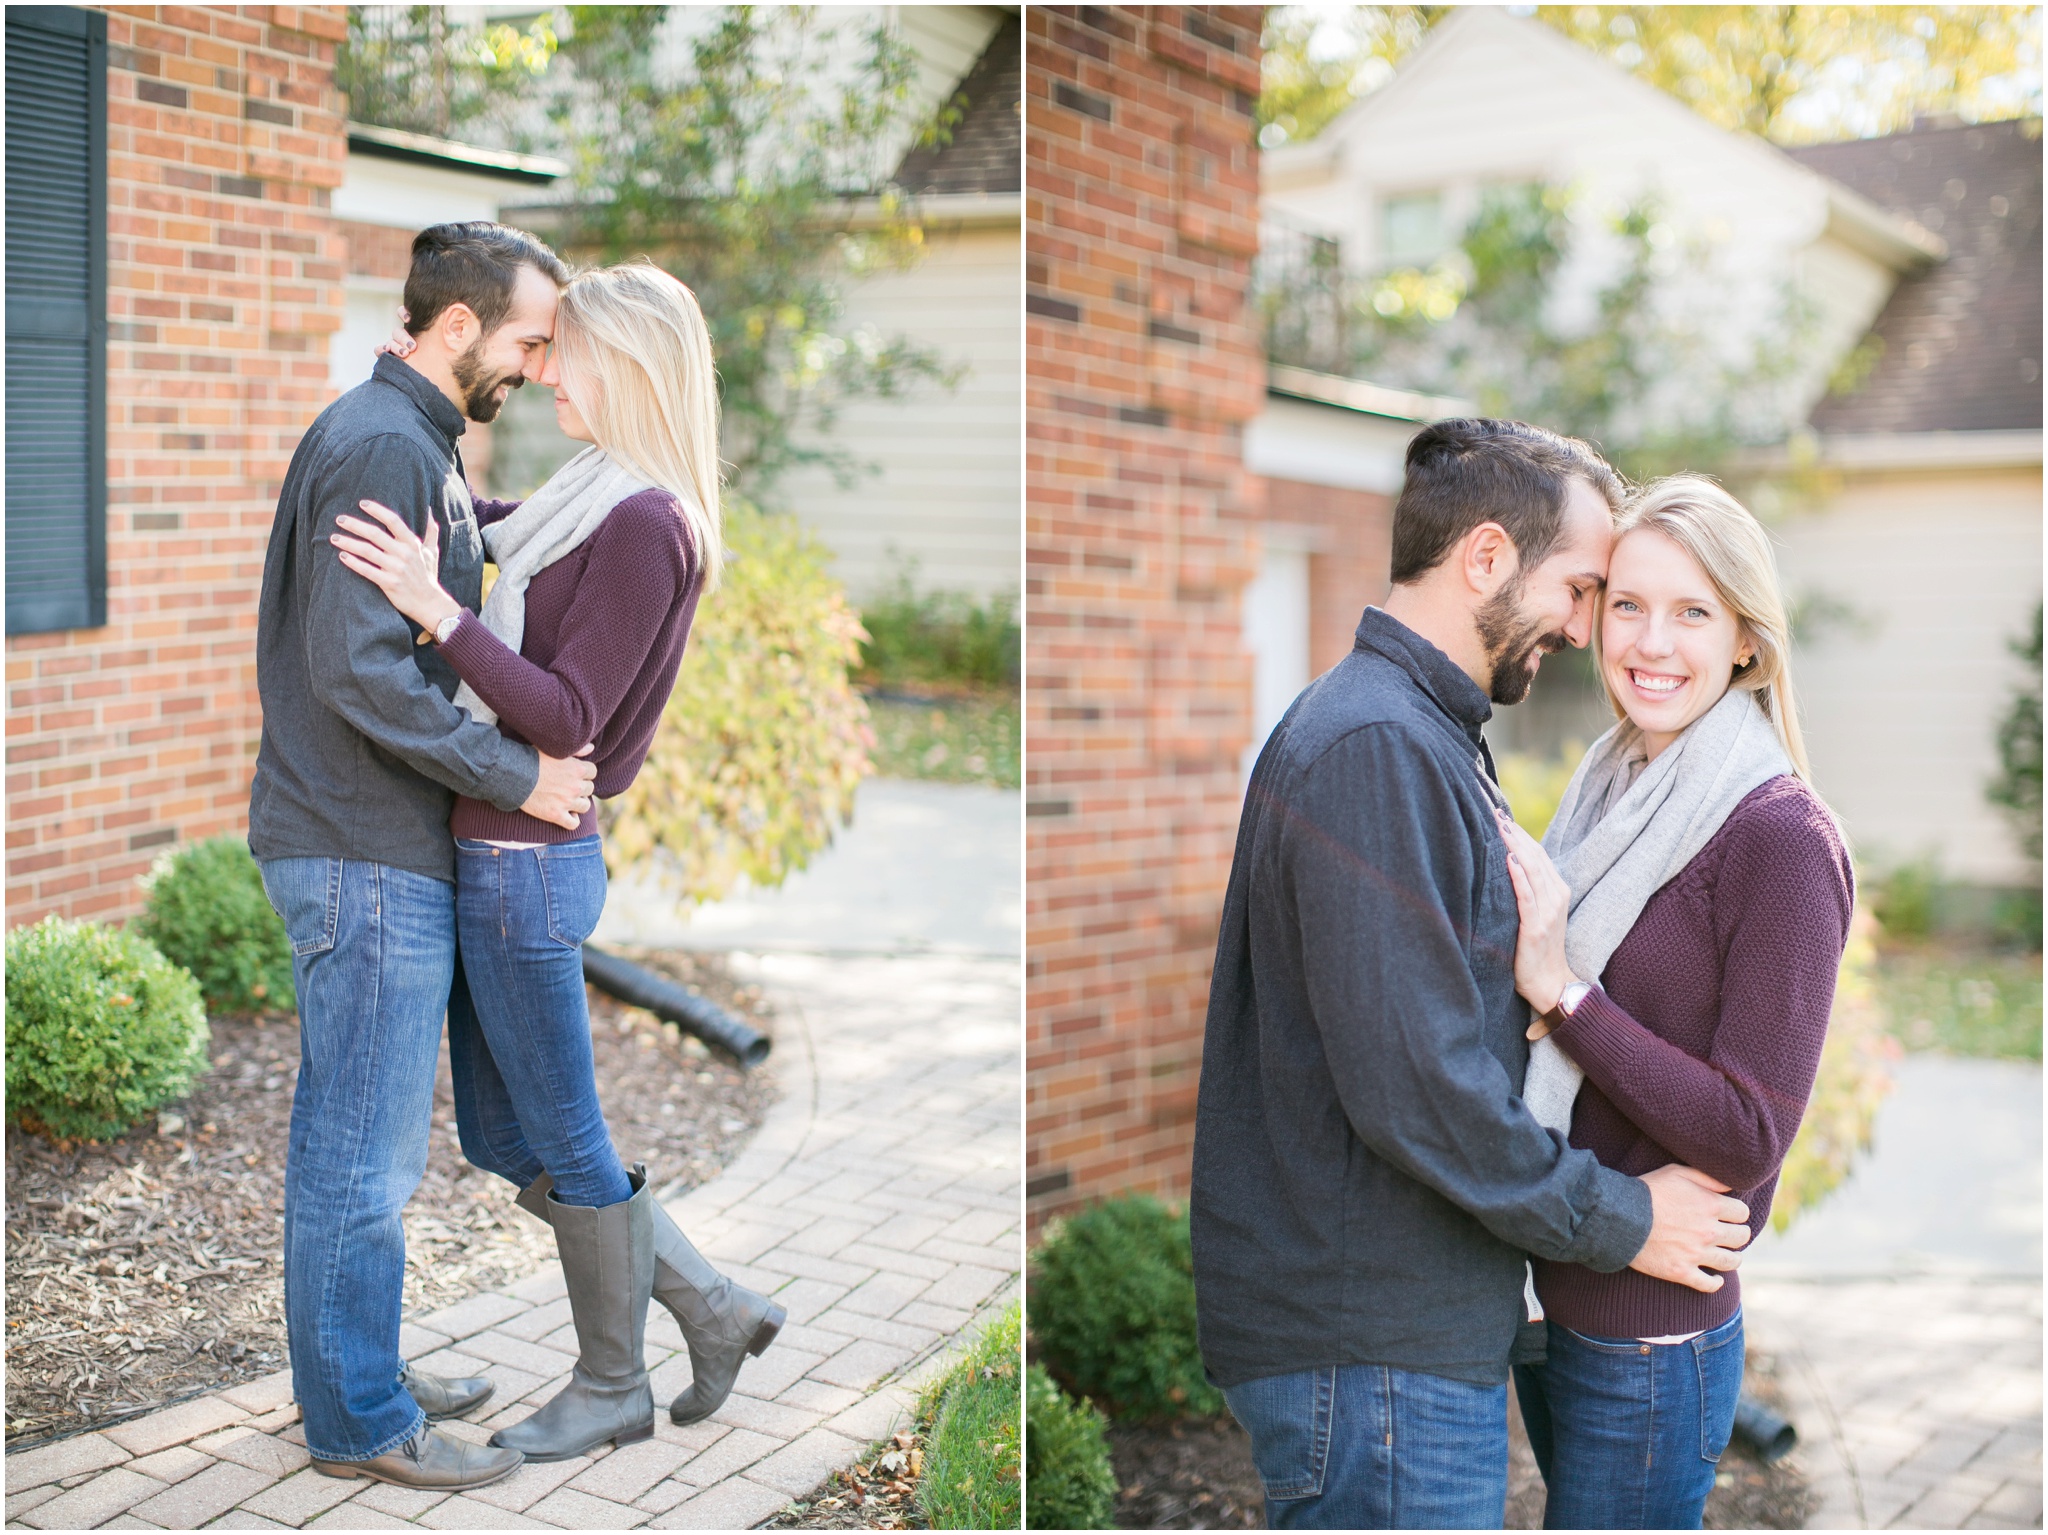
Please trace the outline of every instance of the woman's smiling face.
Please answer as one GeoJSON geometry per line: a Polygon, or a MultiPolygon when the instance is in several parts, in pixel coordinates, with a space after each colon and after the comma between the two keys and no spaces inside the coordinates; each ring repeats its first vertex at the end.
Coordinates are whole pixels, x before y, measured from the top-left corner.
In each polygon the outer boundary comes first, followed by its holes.
{"type": "Polygon", "coordinates": [[[1632,722],[1640,728],[1653,759],[1686,728],[1714,706],[1728,689],[1735,669],[1748,661],[1754,647],[1696,560],[1674,540],[1653,528],[1639,528],[1624,535],[1614,546],[1602,608],[1601,650],[1604,679],[1632,722]]]}

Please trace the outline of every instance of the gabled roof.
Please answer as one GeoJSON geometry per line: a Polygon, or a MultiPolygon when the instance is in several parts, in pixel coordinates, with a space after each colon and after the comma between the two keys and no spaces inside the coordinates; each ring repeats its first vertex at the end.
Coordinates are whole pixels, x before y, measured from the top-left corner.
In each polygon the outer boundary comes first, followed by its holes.
{"type": "Polygon", "coordinates": [[[1813,427],[1827,435],[2040,429],[2042,425],[2042,147],[2040,119],[1965,126],[1920,125],[1901,135],[1791,149],[1788,155],[1888,210],[1937,232],[1948,247],[1948,259],[1902,281],[1871,329],[1882,351],[1867,379],[1854,392],[1824,399],[1810,417],[1813,427]]]}
{"type": "Polygon", "coordinates": [[[1020,193],[1022,189],[1021,54],[1021,16],[1013,12],[1006,17],[957,90],[965,100],[964,114],[945,145],[912,148],[898,167],[893,180],[906,191],[917,194],[1020,193]]]}

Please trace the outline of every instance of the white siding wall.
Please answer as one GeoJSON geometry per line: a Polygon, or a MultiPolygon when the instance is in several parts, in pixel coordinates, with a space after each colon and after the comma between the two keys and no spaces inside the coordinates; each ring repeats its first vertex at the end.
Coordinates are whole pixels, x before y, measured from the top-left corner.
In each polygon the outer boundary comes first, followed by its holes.
{"type": "Polygon", "coordinates": [[[1817,784],[1845,820],[1859,859],[1873,866],[1935,852],[1948,876],[1987,882],[2021,881],[2033,872],[2019,860],[2007,823],[1982,796],[1997,767],[1993,735],[2021,669],[2005,644],[2021,633],[2042,590],[2042,480],[2038,471],[1874,476],[1848,485],[1823,514],[1794,517],[1775,529],[1785,587],[1796,596],[1820,592],[1852,607],[1865,624],[1829,626],[1798,652],[1795,675],[1817,784]]]}
{"type": "Polygon", "coordinates": [[[917,586],[990,594],[1019,591],[1021,576],[1021,229],[1012,225],[930,230],[925,260],[906,272],[881,274],[849,294],[849,319],[885,334],[905,334],[937,349],[949,363],[965,363],[968,371],[953,391],[922,385],[906,399],[854,401],[839,414],[834,440],[882,469],[846,491],[818,471],[790,476],[775,499],[794,511],[836,555],[836,571],[857,599],[871,596],[890,582],[902,558],[915,558],[917,586]]]}
{"type": "Polygon", "coordinates": [[[1241,774],[1247,781],[1269,734],[1310,680],[1310,550],[1269,531],[1262,549],[1259,572],[1243,591],[1242,604],[1245,648],[1254,659],[1253,734],[1242,753],[1241,774]]]}

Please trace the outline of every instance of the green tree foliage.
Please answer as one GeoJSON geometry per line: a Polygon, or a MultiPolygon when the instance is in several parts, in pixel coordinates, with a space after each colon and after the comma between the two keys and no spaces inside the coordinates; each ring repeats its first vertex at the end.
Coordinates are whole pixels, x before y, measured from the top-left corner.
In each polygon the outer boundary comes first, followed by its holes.
{"type": "Polygon", "coordinates": [[[1213,1415],[1225,1409],[1220,1393],[1205,1380],[1197,1339],[1195,1295],[1187,1214],[1145,1195],[1127,1195],[1100,1203],[1053,1223],[1032,1259],[1029,1324],[1041,1358],[1068,1386],[1098,1400],[1119,1415],[1146,1419],[1213,1415]]]}
{"type": "Polygon", "coordinates": [[[915,58],[885,30],[824,21],[813,8],[730,6],[691,31],[688,67],[673,79],[656,71],[657,34],[679,24],[671,7],[572,7],[561,49],[573,76],[555,96],[552,113],[574,168],[577,201],[571,246],[609,260],[649,253],[694,288],[711,328],[718,359],[731,483],[758,505],[776,508],[775,483],[793,468],[817,464],[850,483],[863,467],[856,453],[829,440],[838,405],[856,396],[899,397],[923,382],[951,382],[956,376],[932,349],[847,324],[842,294],[850,279],[916,261],[925,237],[909,203],[888,185],[891,155],[910,137],[942,135],[956,113],[919,125],[909,119],[915,58]]]}
{"type": "Polygon", "coordinates": [[[1547,5],[1536,7],[1537,19],[1622,65],[1722,126],[1788,144],[1873,136],[1908,129],[1917,114],[1953,114],[1973,122],[2040,114],[2040,9],[2020,6],[1901,6],[1547,5]]]}
{"type": "MultiPolygon", "coordinates": [[[[1533,8],[1538,20],[1612,60],[1723,126],[1789,145],[1902,131],[1920,114],[1952,114],[1973,122],[2041,114],[2040,9],[2020,6],[1898,6],[1546,5],[1533,8]]],[[[1449,6],[1282,7],[1267,11],[1260,117],[1267,145],[1310,139],[1351,102],[1383,85],[1449,6]]]]}
{"type": "Polygon", "coordinates": [[[855,789],[868,768],[867,706],[847,682],[864,634],[819,545],[790,518],[764,515],[732,496],[725,507],[729,562],[721,588],[701,607],[686,655],[645,765],[631,788],[605,806],[607,859],[616,870],[660,852],[652,864],[693,900],[718,900],[742,877],[762,886],[775,885],[830,842],[835,828],[851,814],[855,789]]]}
{"type": "Polygon", "coordinates": [[[173,962],[187,969],[200,984],[207,1008],[214,1013],[293,1011],[296,1006],[291,943],[264,890],[261,873],[244,840],[221,836],[160,854],[145,879],[146,907],[134,928],[173,962]]]}
{"type": "Polygon", "coordinates": [[[209,1032],[198,985],[187,971],[169,962],[145,938],[127,930],[51,917],[6,935],[5,1075],[8,1113],[23,1127],[59,1137],[103,1139],[118,1135],[156,1106],[182,1096],[205,1065],[209,1032]]]}
{"type": "Polygon", "coordinates": [[[523,31],[507,22],[452,23],[444,5],[349,6],[349,36],[336,52],[336,84],[349,96],[349,115],[353,121],[438,136],[462,135],[503,141],[511,130],[509,120],[532,96],[532,84],[545,73],[558,45],[550,13],[538,17],[523,31]]]}
{"type": "Polygon", "coordinates": [[[2042,684],[2043,649],[2043,605],[2036,602],[2029,633],[2011,642],[2009,647],[2026,669],[1996,730],[2000,772],[1987,791],[1987,797],[2008,812],[2024,855],[2037,862],[2042,858],[2042,780],[2043,746],[2042,684]]]}
{"type": "Polygon", "coordinates": [[[1117,1485],[1104,1435],[1105,1419],[1091,1403],[1069,1399],[1041,1365],[1032,1365],[1026,1381],[1028,1434],[1026,1519],[1029,1528],[1052,1530],[1099,1530],[1112,1528],[1117,1485]]]}
{"type": "Polygon", "coordinates": [[[1268,6],[1263,29],[1262,91],[1257,113],[1261,144],[1268,147],[1311,139],[1354,101],[1385,84],[1438,18],[1451,8],[1445,4],[1341,7],[1268,6]]]}

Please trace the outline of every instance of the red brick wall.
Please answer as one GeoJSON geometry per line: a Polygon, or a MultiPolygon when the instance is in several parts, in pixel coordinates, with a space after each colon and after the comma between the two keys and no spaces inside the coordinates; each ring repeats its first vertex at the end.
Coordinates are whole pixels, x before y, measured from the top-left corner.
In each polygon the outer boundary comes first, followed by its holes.
{"type": "Polygon", "coordinates": [[[252,639],[265,539],[291,449],[328,395],[327,336],[340,325],[345,247],[327,207],[346,155],[341,99],[333,86],[334,45],[347,34],[343,7],[163,7],[109,8],[108,613],[107,627],[8,639],[7,921],[32,922],[46,913],[119,918],[140,904],[134,880],[161,846],[245,828],[248,784],[259,730],[252,639]]]}
{"type": "Polygon", "coordinates": [[[1260,7],[1030,7],[1027,11],[1027,934],[1027,1177],[1033,1221],[1087,1197],[1133,1186],[1173,1193],[1185,1189],[1208,977],[1239,807],[1238,757],[1250,729],[1250,669],[1241,641],[1240,590],[1255,568],[1240,436],[1263,398],[1264,368],[1248,298],[1259,196],[1253,113],[1259,82],[1260,7]]]}
{"type": "Polygon", "coordinates": [[[1355,631],[1365,605],[1382,603],[1390,590],[1392,497],[1371,492],[1267,477],[1258,481],[1266,521],[1314,529],[1321,535],[1309,559],[1310,607],[1310,674],[1315,677],[1333,666],[1353,649],[1355,631]]]}

